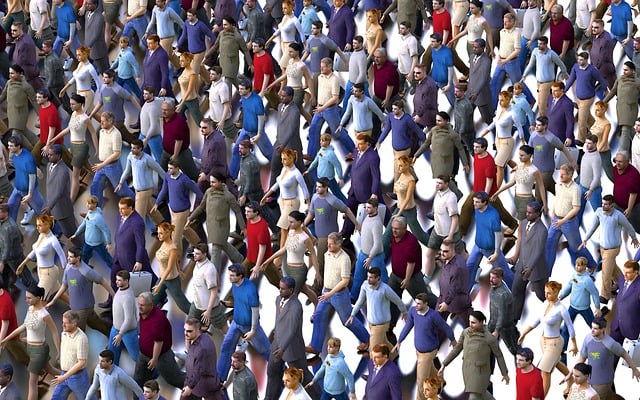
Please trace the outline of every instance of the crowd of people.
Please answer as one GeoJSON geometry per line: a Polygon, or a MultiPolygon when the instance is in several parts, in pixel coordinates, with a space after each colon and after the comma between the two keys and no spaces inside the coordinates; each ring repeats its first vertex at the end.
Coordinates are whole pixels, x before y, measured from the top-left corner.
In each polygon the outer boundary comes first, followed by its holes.
{"type": "Polygon", "coordinates": [[[631,380],[640,380],[640,370],[622,343],[640,340],[639,240],[640,224],[640,36],[634,37],[636,10],[625,1],[405,0],[332,1],[320,0],[127,0],[9,0],[3,4],[0,34],[0,103],[7,111],[0,125],[0,349],[11,355],[0,367],[0,398],[36,400],[49,389],[51,398],[106,399],[163,399],[161,393],[186,399],[403,399],[439,399],[447,383],[476,399],[541,399],[552,395],[553,372],[557,369],[566,399],[615,399],[620,357],[629,366],[631,380]],[[497,362],[504,384],[515,378],[515,389],[499,393],[491,380],[497,362]],[[580,314],[590,332],[580,336],[573,323],[580,314]],[[12,377],[19,368],[29,372],[23,388],[12,377]],[[174,346],[174,332],[183,326],[184,349],[174,346]],[[541,325],[539,349],[529,336],[541,325]],[[24,301],[27,311],[21,325],[16,311],[24,301]],[[124,349],[134,365],[120,364],[124,349]],[[263,274],[270,284],[258,288],[263,274]],[[99,360],[89,358],[99,348],[99,360]]]}

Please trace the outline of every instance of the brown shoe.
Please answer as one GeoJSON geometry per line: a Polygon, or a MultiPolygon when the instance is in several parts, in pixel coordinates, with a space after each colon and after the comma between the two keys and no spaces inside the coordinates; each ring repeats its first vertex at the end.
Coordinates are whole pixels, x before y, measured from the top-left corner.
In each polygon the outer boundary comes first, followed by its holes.
{"type": "Polygon", "coordinates": [[[305,347],[305,351],[310,354],[314,354],[317,355],[321,353],[315,349],[310,345],[306,345],[305,347]]]}

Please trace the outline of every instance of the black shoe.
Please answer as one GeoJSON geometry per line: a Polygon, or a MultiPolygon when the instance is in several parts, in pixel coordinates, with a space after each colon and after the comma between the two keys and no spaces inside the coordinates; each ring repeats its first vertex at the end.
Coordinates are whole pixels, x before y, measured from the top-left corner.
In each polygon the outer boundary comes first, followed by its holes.
{"type": "Polygon", "coordinates": [[[434,216],[433,212],[429,212],[426,214],[426,218],[433,221],[434,220],[434,216]]]}
{"type": "Polygon", "coordinates": [[[103,302],[98,304],[99,307],[102,308],[106,309],[110,309],[112,305],[112,298],[113,297],[109,296],[106,301],[103,302]]]}
{"type": "Polygon", "coordinates": [[[369,375],[365,374],[364,374],[362,376],[361,374],[361,378],[365,381],[368,381],[369,375]]]}
{"type": "Polygon", "coordinates": [[[397,200],[397,194],[392,192],[387,192],[384,194],[388,197],[393,200],[397,200]]]}
{"type": "Polygon", "coordinates": [[[397,343],[397,338],[395,334],[391,331],[387,331],[386,333],[387,339],[391,344],[395,346],[397,343]]]}
{"type": "Polygon", "coordinates": [[[604,306],[604,305],[608,304],[609,300],[603,297],[604,296],[599,296],[599,300],[600,304],[604,306]]]}
{"type": "Polygon", "coordinates": [[[601,308],[601,311],[602,317],[605,317],[610,311],[608,307],[606,306],[605,306],[601,308]]]}

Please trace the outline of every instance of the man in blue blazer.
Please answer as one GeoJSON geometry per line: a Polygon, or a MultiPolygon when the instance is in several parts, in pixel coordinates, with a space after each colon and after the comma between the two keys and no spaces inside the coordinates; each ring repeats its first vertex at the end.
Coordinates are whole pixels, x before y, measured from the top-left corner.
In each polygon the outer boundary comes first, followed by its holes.
{"type": "Polygon", "coordinates": [[[401,387],[402,379],[402,375],[400,369],[394,362],[389,360],[390,350],[386,344],[378,344],[373,347],[368,368],[369,375],[365,389],[365,400],[402,400],[402,394],[401,387]]]}
{"type": "Polygon", "coordinates": [[[172,85],[169,78],[169,70],[168,65],[169,61],[169,57],[167,53],[160,45],[160,38],[157,34],[152,34],[147,37],[147,48],[143,62],[143,88],[149,86],[156,88],[155,96],[166,97],[175,97],[172,89],[172,85]]]}
{"type": "Polygon", "coordinates": [[[633,340],[637,339],[640,335],[640,318],[629,318],[629,316],[636,315],[640,307],[640,279],[638,279],[639,271],[639,262],[630,260],[623,265],[623,275],[618,278],[619,292],[617,296],[617,306],[611,329],[610,336],[619,343],[622,344],[625,338],[633,340]]]}

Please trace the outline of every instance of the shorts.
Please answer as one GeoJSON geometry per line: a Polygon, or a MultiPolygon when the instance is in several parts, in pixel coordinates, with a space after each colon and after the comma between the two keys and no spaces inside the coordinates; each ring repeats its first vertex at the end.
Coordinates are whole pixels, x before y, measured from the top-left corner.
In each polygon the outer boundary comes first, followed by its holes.
{"type": "Polygon", "coordinates": [[[49,346],[46,342],[42,345],[35,345],[27,344],[27,353],[29,357],[29,363],[27,367],[29,372],[35,374],[39,374],[43,370],[50,358],[49,351],[49,346]]]}
{"type": "MultiPolygon", "coordinates": [[[[429,240],[427,244],[427,247],[433,250],[439,251],[440,247],[446,236],[441,236],[432,231],[429,237],[429,240]]],[[[454,234],[453,239],[455,245],[455,249],[456,253],[460,254],[465,251],[465,245],[461,238],[459,231],[454,234]]]]}
{"type": "Polygon", "coordinates": [[[538,367],[541,371],[551,373],[556,365],[560,360],[562,351],[563,343],[563,339],[561,336],[550,338],[542,336],[540,340],[542,351],[542,359],[538,362],[538,367]]]}
{"type": "Polygon", "coordinates": [[[72,161],[71,163],[74,168],[82,169],[88,160],[89,156],[89,143],[85,142],[81,144],[77,144],[71,143],[70,145],[70,149],[72,156],[72,161]]]}
{"type": "Polygon", "coordinates": [[[118,20],[122,3],[121,1],[116,1],[115,3],[111,3],[103,2],[104,16],[105,22],[109,24],[114,24],[118,20]]]}

